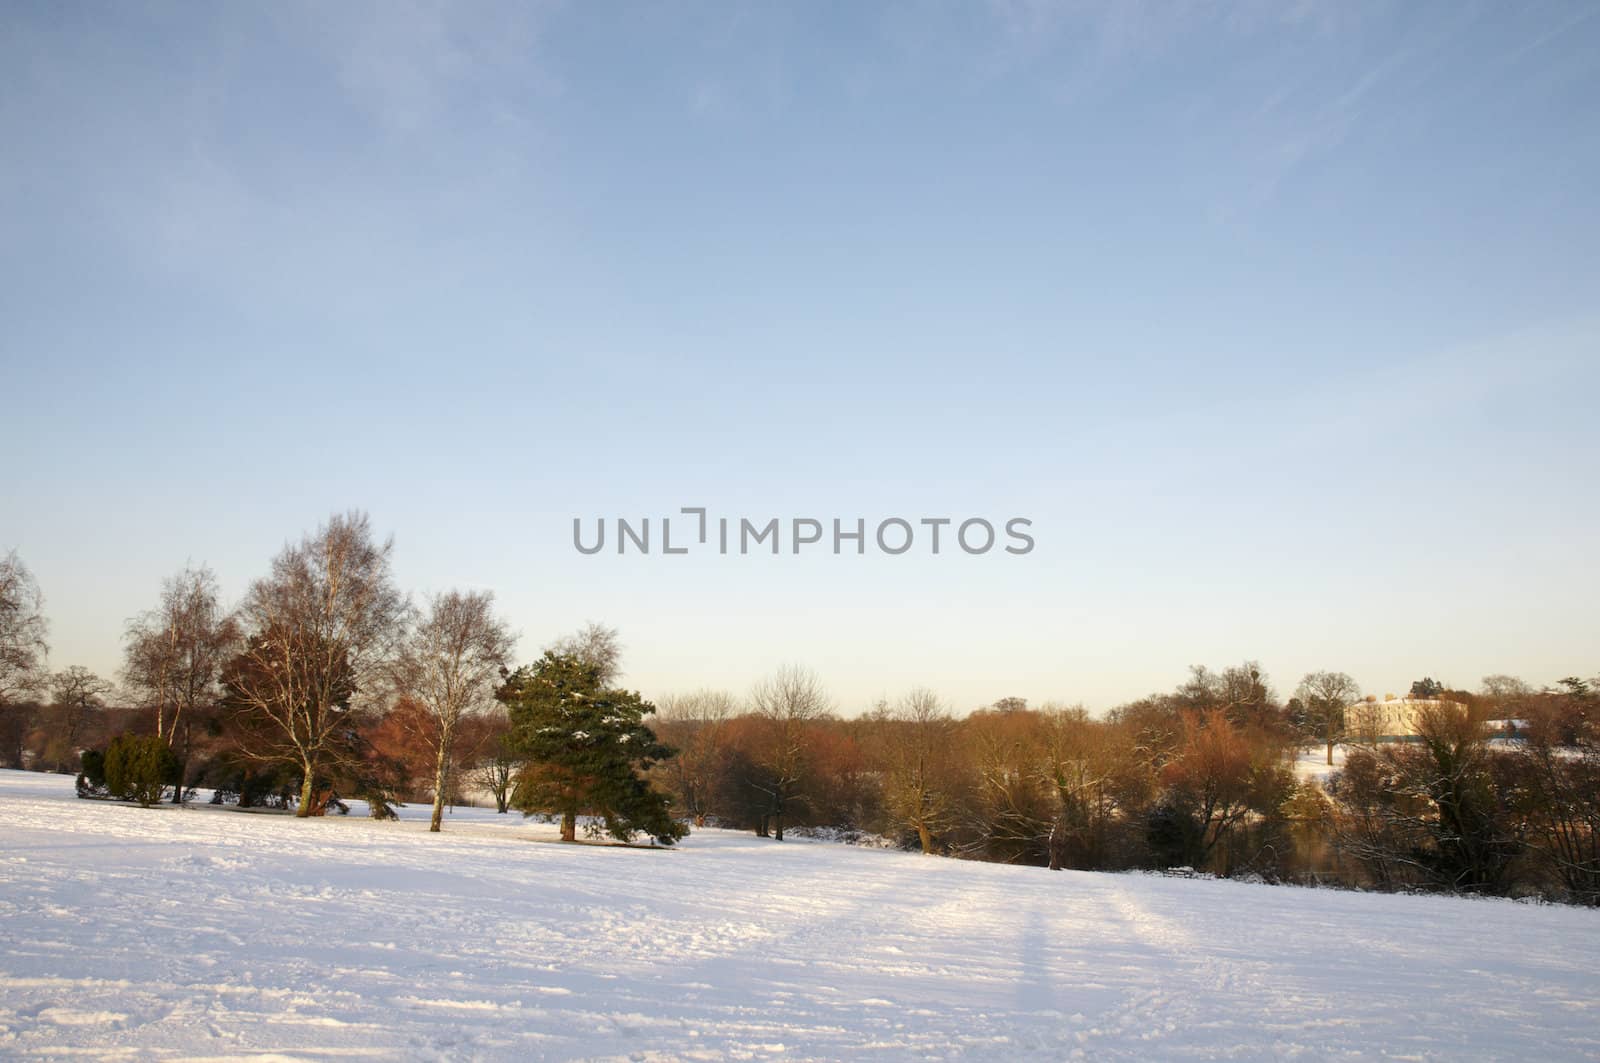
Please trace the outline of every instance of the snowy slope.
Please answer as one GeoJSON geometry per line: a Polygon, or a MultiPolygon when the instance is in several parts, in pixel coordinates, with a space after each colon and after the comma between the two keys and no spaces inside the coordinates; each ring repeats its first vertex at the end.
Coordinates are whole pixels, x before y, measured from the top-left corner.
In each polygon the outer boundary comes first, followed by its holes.
{"type": "Polygon", "coordinates": [[[418,807],[399,825],[333,818],[315,822],[198,808],[153,810],[74,799],[69,778],[0,771],[0,1057],[67,1049],[231,1059],[275,1050],[296,1058],[839,1057],[1237,1058],[1367,1056],[1576,1059],[1600,1056],[1600,912],[1499,902],[1381,896],[1139,876],[1047,872],[821,844],[780,844],[722,832],[696,833],[679,852],[541,844],[554,830],[481,811],[458,811],[441,837],[425,834],[418,807]]]}

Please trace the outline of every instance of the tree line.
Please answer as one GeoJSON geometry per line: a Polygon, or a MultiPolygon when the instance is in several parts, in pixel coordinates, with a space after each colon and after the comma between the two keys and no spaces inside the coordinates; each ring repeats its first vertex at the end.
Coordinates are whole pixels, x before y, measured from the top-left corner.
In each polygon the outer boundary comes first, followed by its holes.
{"type": "Polygon", "coordinates": [[[791,824],[841,827],[885,835],[903,847],[951,856],[1087,870],[1187,869],[1272,881],[1544,897],[1600,904],[1600,695],[1592,682],[1573,677],[1539,690],[1505,676],[1490,676],[1476,693],[1418,680],[1415,734],[1401,741],[1360,732],[1353,684],[1314,672],[1281,702],[1257,664],[1250,662],[1216,671],[1199,666],[1175,690],[1149,695],[1094,718],[1080,706],[1040,706],[1010,697],[958,718],[927,690],[914,690],[853,719],[822,710],[814,679],[791,674],[761,687],[742,703],[726,694],[706,692],[665,699],[659,733],[679,754],[656,769],[682,815],[763,834],[791,824]],[[1299,751],[1313,745],[1321,755],[1331,733],[1345,760],[1323,783],[1294,769],[1299,751]]]}
{"type": "Polygon", "coordinates": [[[547,649],[532,665],[510,670],[517,640],[486,590],[450,590],[413,601],[398,590],[392,574],[393,539],[378,540],[365,513],[341,513],[280,551],[234,609],[224,609],[215,575],[206,567],[187,567],[163,583],[156,606],[126,624],[121,693],[133,708],[109,709],[113,684],[76,665],[56,674],[44,671],[48,632],[37,582],[14,552],[0,568],[0,696],[10,763],[80,773],[80,794],[153,801],[167,792],[180,803],[198,786],[212,788],[214,801],[292,809],[298,817],[319,816],[357,797],[379,818],[393,817],[395,803],[423,796],[432,804],[431,830],[440,831],[446,806],[477,781],[496,793],[501,808],[558,815],[566,840],[574,840],[580,815],[594,831],[627,840],[641,833],[668,844],[684,835],[666,797],[649,784],[648,771],[669,752],[643,722],[655,708],[636,693],[616,688],[616,633],[595,625],[547,649]],[[48,702],[25,698],[42,687],[48,702]]]}
{"type": "Polygon", "coordinates": [[[105,708],[111,685],[82,669],[39,675],[46,635],[37,590],[14,554],[0,573],[7,595],[0,679],[12,763],[75,771],[78,753],[123,731],[147,732],[171,751],[171,796],[206,785],[222,800],[274,805],[317,816],[355,796],[381,817],[398,801],[430,800],[435,830],[451,802],[479,801],[557,819],[564,840],[588,832],[673,842],[692,826],[737,828],[779,841],[797,829],[878,836],[903,847],[946,856],[1089,870],[1170,869],[1369,888],[1532,895],[1600,905],[1600,696],[1593,682],[1571,677],[1544,689],[1496,675],[1471,692],[1423,678],[1409,691],[1423,707],[1409,741],[1387,741],[1362,726],[1358,685],[1342,671],[1310,672],[1281,700],[1258,664],[1193,668],[1184,683],[1093,716],[1080,706],[1036,706],[1009,696],[961,716],[930,690],[914,689],[853,716],[841,714],[818,676],[800,665],[782,667],[743,694],[708,689],[662,697],[659,706],[618,685],[622,651],[617,631],[593,623],[513,670],[516,641],[485,592],[450,591],[413,604],[396,590],[388,568],[393,544],[375,540],[364,514],[342,514],[280,553],[234,611],[222,610],[213,575],[188,568],[164,584],[157,608],[129,622],[122,680],[134,709],[105,708]],[[1328,766],[1341,746],[1345,761],[1322,782],[1294,770],[1298,752],[1313,745],[1328,766]],[[52,691],[48,703],[27,703],[28,667],[52,691]]]}

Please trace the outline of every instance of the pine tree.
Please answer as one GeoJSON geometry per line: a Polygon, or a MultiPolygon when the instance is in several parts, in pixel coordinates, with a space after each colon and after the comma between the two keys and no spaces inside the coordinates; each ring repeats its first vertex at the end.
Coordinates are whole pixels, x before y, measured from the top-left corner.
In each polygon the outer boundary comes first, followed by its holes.
{"type": "Polygon", "coordinates": [[[535,664],[510,674],[496,695],[507,707],[511,725],[505,748],[528,761],[519,774],[511,804],[527,814],[539,812],[561,815],[561,840],[575,841],[578,815],[592,815],[600,821],[595,829],[625,842],[640,832],[668,845],[686,835],[687,829],[670,816],[670,798],[652,789],[643,775],[655,764],[674,755],[643,721],[656,708],[635,692],[605,688],[598,666],[577,656],[550,651],[535,664]]]}

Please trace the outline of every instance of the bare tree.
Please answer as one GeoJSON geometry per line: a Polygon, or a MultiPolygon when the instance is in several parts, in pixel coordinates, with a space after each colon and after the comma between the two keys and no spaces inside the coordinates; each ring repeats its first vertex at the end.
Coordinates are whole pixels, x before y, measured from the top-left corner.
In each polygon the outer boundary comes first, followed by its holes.
{"type": "Polygon", "coordinates": [[[728,724],[736,712],[735,698],[723,691],[701,690],[689,694],[669,696],[662,702],[656,730],[663,741],[676,748],[678,754],[659,766],[671,791],[675,793],[696,827],[703,827],[709,817],[715,813],[727,774],[728,724]]]}
{"type": "Polygon", "coordinates": [[[874,717],[884,769],[883,785],[886,805],[900,822],[917,833],[922,853],[933,854],[935,835],[950,825],[953,797],[944,783],[948,777],[955,722],[932,691],[919,687],[901,698],[892,709],[882,705],[874,717]]]}
{"type": "Polygon", "coordinates": [[[975,774],[975,790],[971,801],[968,852],[1007,862],[1030,860],[1036,855],[1038,841],[1050,832],[1050,810],[1038,786],[1038,754],[1035,730],[1036,713],[1018,709],[1008,710],[996,706],[995,711],[979,710],[962,723],[962,742],[975,774]]]}
{"type": "Polygon", "coordinates": [[[42,612],[43,598],[36,580],[14,549],[0,557],[0,709],[9,709],[17,699],[41,686],[45,660],[48,655],[48,623],[42,612]]]}
{"type": "Polygon", "coordinates": [[[424,737],[434,754],[434,795],[430,831],[439,832],[453,766],[453,753],[459,724],[464,718],[494,705],[493,694],[496,678],[508,660],[517,638],[495,614],[493,592],[452,590],[433,597],[402,645],[397,670],[400,686],[423,710],[424,737]]]}
{"type": "Polygon", "coordinates": [[[1049,869],[1062,870],[1074,859],[1095,866],[1104,860],[1109,829],[1119,814],[1118,797],[1129,790],[1128,778],[1135,776],[1143,763],[1126,728],[1094,721],[1082,705],[1051,709],[1041,712],[1041,755],[1038,769],[1043,789],[1054,797],[1054,811],[1046,844],[1049,869]]]}
{"type": "Polygon", "coordinates": [[[1497,703],[1511,702],[1530,697],[1536,693],[1535,689],[1521,678],[1503,674],[1485,675],[1481,682],[1481,692],[1487,698],[1497,703]]]}
{"type": "Polygon", "coordinates": [[[617,629],[591,621],[578,631],[555,641],[547,648],[550,652],[575,657],[597,671],[597,681],[601,687],[610,687],[622,673],[620,667],[623,647],[617,629]]]}
{"type": "Polygon", "coordinates": [[[124,684],[141,695],[156,713],[156,735],[172,742],[185,715],[214,699],[217,677],[237,634],[237,624],[223,611],[215,574],[207,567],[188,567],[163,582],[159,606],[129,621],[125,636],[124,684]]]}
{"type": "Polygon", "coordinates": [[[249,758],[291,764],[302,773],[298,816],[315,814],[319,773],[339,756],[353,697],[377,698],[402,627],[405,603],[393,584],[391,569],[392,539],[375,543],[366,513],[353,511],[333,518],[295,545],[286,546],[273,561],[270,575],[253,583],[238,614],[248,637],[243,651],[225,670],[229,699],[245,720],[241,748],[249,758]]]}
{"type": "Polygon", "coordinates": [[[508,813],[518,759],[506,750],[496,736],[491,748],[470,773],[471,780],[486,789],[495,800],[497,813],[508,813]]]}
{"type": "MultiPolygon", "coordinates": [[[[196,712],[215,703],[222,666],[237,644],[238,625],[222,608],[215,574],[207,567],[188,567],[164,581],[159,606],[130,621],[125,634],[124,684],[155,712],[156,734],[174,748],[183,764],[188,762],[192,722],[196,712]]],[[[181,803],[184,781],[181,777],[173,798],[181,803]]]]}
{"type": "Polygon", "coordinates": [[[1346,709],[1361,698],[1360,688],[1348,674],[1342,672],[1320,671],[1305,674],[1297,689],[1297,695],[1305,706],[1308,723],[1326,744],[1326,764],[1332,765],[1335,746],[1346,733],[1346,709]]]}
{"type": "Polygon", "coordinates": [[[1376,747],[1384,736],[1390,714],[1383,704],[1370,697],[1347,707],[1344,723],[1344,735],[1347,741],[1353,740],[1366,747],[1376,747]]]}
{"type": "Polygon", "coordinates": [[[770,677],[757,684],[751,695],[751,709],[764,723],[764,733],[758,754],[758,763],[764,772],[751,783],[766,795],[773,838],[783,841],[783,817],[798,796],[805,770],[811,722],[829,713],[831,703],[816,676],[802,666],[783,666],[770,677]]]}
{"type": "Polygon", "coordinates": [[[104,707],[104,697],[113,690],[113,685],[88,669],[75,665],[54,674],[50,680],[53,707],[58,714],[56,727],[47,747],[47,755],[53,762],[53,771],[67,770],[74,762],[79,750],[79,743],[91,714],[104,707]]]}
{"type": "Polygon", "coordinates": [[[1600,907],[1600,712],[1595,711],[1600,701],[1589,682],[1570,677],[1562,682],[1563,691],[1538,697],[1515,691],[1522,703],[1524,741],[1520,743],[1514,756],[1524,765],[1523,777],[1528,780],[1519,803],[1525,812],[1535,856],[1576,901],[1600,907]]]}
{"type": "Polygon", "coordinates": [[[1509,721],[1505,727],[1513,731],[1520,725],[1513,721],[1525,720],[1528,710],[1535,702],[1537,693],[1532,686],[1519,678],[1502,674],[1483,676],[1479,703],[1488,711],[1490,719],[1509,721]]]}
{"type": "MultiPolygon", "coordinates": [[[[1415,740],[1353,754],[1330,788],[1342,814],[1334,836],[1342,848],[1359,858],[1380,885],[1397,885],[1409,879],[1453,891],[1500,893],[1509,887],[1515,863],[1526,845],[1525,822],[1519,823],[1513,805],[1505,799],[1503,772],[1517,763],[1494,752],[1482,720],[1463,706],[1441,701],[1414,710],[1415,740]]],[[[1521,804],[1540,798],[1538,780],[1521,779],[1515,784],[1521,804]]]]}

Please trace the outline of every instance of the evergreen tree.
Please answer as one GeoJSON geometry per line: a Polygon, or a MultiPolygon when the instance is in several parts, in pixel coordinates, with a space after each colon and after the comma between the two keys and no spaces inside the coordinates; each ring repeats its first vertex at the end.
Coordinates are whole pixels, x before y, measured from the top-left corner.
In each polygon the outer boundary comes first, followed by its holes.
{"type": "Polygon", "coordinates": [[[1409,692],[1410,698],[1427,699],[1434,699],[1440,697],[1444,691],[1444,685],[1430,677],[1419,680],[1414,681],[1409,692]]]}
{"type": "Polygon", "coordinates": [[[105,763],[105,754],[101,751],[86,749],[80,755],[81,770],[76,781],[76,789],[79,797],[93,797],[104,796],[106,792],[105,763]]]}
{"type": "Polygon", "coordinates": [[[597,665],[578,656],[549,651],[536,664],[509,674],[496,696],[507,706],[512,729],[504,742],[508,751],[527,760],[519,775],[511,803],[526,814],[541,812],[561,815],[561,840],[574,842],[579,814],[596,816],[601,824],[594,830],[624,841],[641,832],[666,845],[683,837],[688,830],[670,816],[670,798],[652,789],[643,775],[654,765],[674,755],[643,721],[656,708],[635,692],[605,688],[597,665]]]}
{"type": "Polygon", "coordinates": [[[133,800],[146,807],[159,802],[167,783],[177,784],[181,765],[166,741],[158,736],[123,734],[112,740],[102,760],[105,783],[112,796],[124,800],[133,800]]]}

